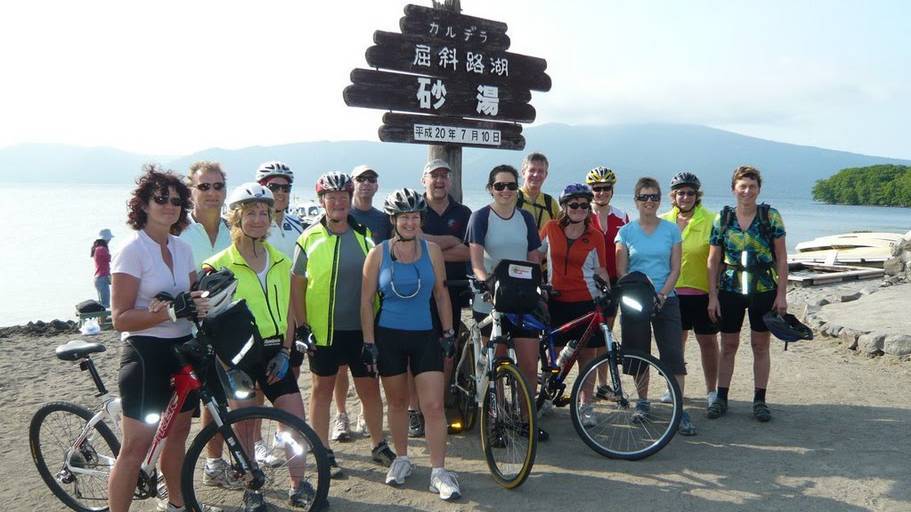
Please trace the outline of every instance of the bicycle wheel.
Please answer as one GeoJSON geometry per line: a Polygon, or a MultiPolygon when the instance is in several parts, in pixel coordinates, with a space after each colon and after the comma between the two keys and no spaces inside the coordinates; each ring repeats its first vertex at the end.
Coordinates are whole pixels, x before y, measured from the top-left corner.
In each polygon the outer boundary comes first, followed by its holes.
{"type": "Polygon", "coordinates": [[[474,374],[475,370],[476,362],[474,353],[471,347],[468,347],[465,360],[463,364],[453,376],[453,379],[459,387],[453,390],[457,407],[462,419],[462,432],[468,432],[472,430],[477,420],[478,412],[476,383],[474,374]]]}
{"type": "MultiPolygon", "coordinates": [[[[245,432],[252,436],[257,419],[261,424],[260,433],[269,453],[265,459],[257,461],[257,467],[265,474],[261,486],[254,482],[253,470],[242,471],[236,460],[230,468],[240,480],[240,488],[234,489],[223,488],[206,481],[204,448],[217,432],[216,426],[213,422],[200,431],[187,451],[182,470],[182,489],[188,510],[199,511],[203,504],[217,507],[223,510],[244,510],[245,500],[262,499],[268,510],[317,510],[326,504],[330,482],[329,465],[325,449],[312,429],[300,418],[282,410],[268,407],[247,407],[230,412],[223,417],[223,425],[242,439],[245,432]],[[310,488],[312,497],[306,506],[292,506],[289,502],[289,490],[302,484],[310,488]]],[[[244,451],[249,454],[251,465],[254,451],[251,443],[244,451]]],[[[225,458],[231,457],[225,452],[225,458]]]]}
{"type": "Polygon", "coordinates": [[[66,402],[52,402],[41,407],[32,418],[29,429],[29,440],[32,457],[41,477],[56,497],[71,509],[82,512],[108,511],[108,498],[107,485],[110,472],[120,448],[119,440],[104,421],[97,422],[79,444],[75,444],[94,415],[91,411],[78,405],[66,402]]]}
{"type": "Polygon", "coordinates": [[[488,466],[495,481],[504,488],[511,489],[518,487],[526,480],[530,473],[535,459],[537,443],[537,426],[535,410],[526,381],[514,364],[508,362],[497,365],[495,373],[493,390],[485,390],[485,397],[480,417],[482,447],[488,466]]]}
{"type": "Polygon", "coordinates": [[[584,442],[596,452],[606,457],[630,460],[638,460],[652,455],[662,449],[675,435],[683,410],[682,395],[675,379],[655,357],[643,354],[622,354],[622,364],[618,366],[612,364],[609,354],[604,354],[594,360],[581,371],[574,384],[571,396],[572,403],[571,412],[573,426],[584,442]],[[611,389],[609,393],[600,395],[592,393],[598,368],[607,367],[610,375],[616,372],[620,382],[619,391],[611,389]],[[672,403],[663,403],[657,399],[669,389],[672,399],[672,403]],[[587,392],[583,401],[583,388],[587,392]],[[650,400],[641,400],[642,395],[650,400]]]}

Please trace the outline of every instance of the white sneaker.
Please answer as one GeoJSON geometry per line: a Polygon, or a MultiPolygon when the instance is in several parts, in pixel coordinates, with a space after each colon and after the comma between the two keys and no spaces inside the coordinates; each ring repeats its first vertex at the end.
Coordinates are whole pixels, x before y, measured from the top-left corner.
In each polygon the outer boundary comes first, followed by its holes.
{"type": "Polygon", "coordinates": [[[266,461],[270,454],[270,450],[262,439],[255,442],[254,450],[255,452],[255,458],[258,464],[262,465],[266,465],[266,461]]]}
{"type": "Polygon", "coordinates": [[[666,390],[664,394],[660,397],[660,402],[665,403],[672,403],[673,400],[671,395],[670,390],[666,390]]]}
{"type": "Polygon", "coordinates": [[[717,391],[712,391],[707,394],[707,406],[711,406],[713,402],[714,403],[717,398],[717,391]]]}
{"type": "Polygon", "coordinates": [[[589,428],[593,427],[597,425],[597,421],[594,415],[592,405],[590,404],[583,404],[579,409],[579,414],[581,422],[584,427],[589,428]]]}
{"type": "MultiPolygon", "coordinates": [[[[171,504],[166,500],[159,500],[155,509],[159,512],[186,512],[186,506],[176,507],[171,504]]],[[[222,512],[221,508],[203,504],[200,504],[202,512],[222,512]]]]}
{"type": "Polygon", "coordinates": [[[205,463],[204,470],[203,484],[209,486],[214,486],[234,490],[239,489],[244,487],[244,481],[240,478],[238,478],[236,473],[230,465],[223,459],[219,458],[213,464],[205,463]]]}
{"type": "Polygon", "coordinates": [[[370,435],[369,434],[363,412],[358,415],[353,431],[357,432],[364,436],[370,435]]]}
{"type": "Polygon", "coordinates": [[[346,413],[340,413],[336,416],[331,436],[331,441],[348,442],[352,440],[348,417],[346,413]]]}
{"type": "Polygon", "coordinates": [[[407,456],[397,456],[392,462],[387,473],[385,480],[386,484],[400,486],[404,484],[406,478],[412,475],[415,466],[407,456]]]}
{"type": "Polygon", "coordinates": [[[438,493],[441,499],[446,500],[455,500],[461,498],[459,483],[455,473],[441,468],[436,468],[432,470],[429,489],[431,492],[438,493]]]}

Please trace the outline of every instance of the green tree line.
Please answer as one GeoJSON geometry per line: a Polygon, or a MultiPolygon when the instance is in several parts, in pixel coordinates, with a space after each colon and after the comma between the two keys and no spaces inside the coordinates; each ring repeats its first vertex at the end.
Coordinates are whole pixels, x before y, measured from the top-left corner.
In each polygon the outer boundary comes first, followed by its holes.
{"type": "Polygon", "coordinates": [[[813,198],[818,201],[833,204],[868,205],[911,207],[911,166],[893,165],[876,165],[865,167],[843,169],[831,177],[817,181],[813,188],[813,198]]]}

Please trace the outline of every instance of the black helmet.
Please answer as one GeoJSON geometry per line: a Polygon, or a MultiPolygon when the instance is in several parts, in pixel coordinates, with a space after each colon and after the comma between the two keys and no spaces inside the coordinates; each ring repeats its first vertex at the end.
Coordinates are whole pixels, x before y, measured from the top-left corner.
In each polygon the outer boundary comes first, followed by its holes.
{"type": "Polygon", "coordinates": [[[212,320],[231,307],[233,300],[233,295],[237,285],[237,281],[232,272],[226,268],[222,268],[221,270],[208,272],[198,281],[196,289],[208,293],[209,310],[206,317],[212,320]]]}
{"type": "Polygon", "coordinates": [[[423,213],[427,207],[426,202],[423,195],[414,190],[407,188],[401,188],[390,193],[387,197],[384,204],[384,210],[387,215],[393,216],[404,213],[410,213],[414,212],[423,213]]]}
{"type": "Polygon", "coordinates": [[[701,182],[695,174],[687,171],[683,171],[678,173],[671,179],[670,186],[672,190],[684,186],[688,186],[692,187],[696,190],[699,190],[701,186],[701,182]]]}
{"type": "Polygon", "coordinates": [[[770,311],[763,315],[763,320],[770,332],[778,338],[786,343],[785,350],[787,350],[787,344],[801,340],[813,340],[813,333],[811,329],[799,321],[794,315],[790,314],[781,315],[775,311],[770,311]]]}

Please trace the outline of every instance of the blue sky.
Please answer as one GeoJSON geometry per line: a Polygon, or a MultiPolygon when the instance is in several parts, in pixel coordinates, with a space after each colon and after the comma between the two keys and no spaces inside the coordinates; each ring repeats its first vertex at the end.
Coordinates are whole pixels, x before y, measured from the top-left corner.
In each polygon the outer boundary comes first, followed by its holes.
{"type": "MultiPolygon", "coordinates": [[[[231,148],[312,140],[375,139],[381,111],[347,108],[340,97],[352,68],[366,66],[364,56],[374,29],[396,30],[405,2],[390,0],[315,4],[296,1],[250,2],[51,2],[37,1],[6,4],[0,17],[0,61],[5,77],[0,83],[0,147],[25,142],[55,142],[89,146],[102,145],[151,154],[179,154],[214,146],[231,148]]],[[[768,139],[885,156],[911,158],[908,130],[911,102],[911,4],[898,1],[678,1],[462,1],[463,13],[508,22],[513,52],[546,57],[554,86],[550,92],[533,94],[539,123],[599,124],[661,122],[702,124],[768,139]]]]}

